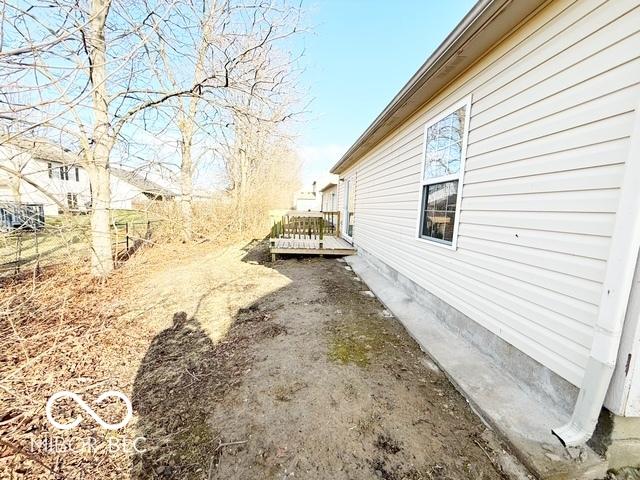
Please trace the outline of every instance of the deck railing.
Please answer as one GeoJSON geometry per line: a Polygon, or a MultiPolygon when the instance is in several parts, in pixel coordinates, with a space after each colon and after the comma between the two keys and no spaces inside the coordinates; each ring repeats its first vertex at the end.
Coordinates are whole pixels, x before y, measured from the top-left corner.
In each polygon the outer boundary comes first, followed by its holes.
{"type": "Polygon", "coordinates": [[[340,213],[336,211],[328,212],[303,212],[289,211],[282,215],[276,216],[272,214],[273,223],[270,235],[270,251],[273,262],[278,254],[309,254],[322,256],[327,255],[350,255],[356,250],[345,241],[340,238],[340,213]]]}
{"type": "Polygon", "coordinates": [[[326,211],[321,213],[324,220],[325,230],[325,234],[334,236],[338,238],[340,237],[340,211],[326,211]]]}
{"type": "Polygon", "coordinates": [[[275,221],[271,229],[271,239],[283,238],[294,239],[310,239],[319,240],[321,246],[325,233],[325,222],[324,218],[317,216],[284,215],[279,220],[275,221]]]}

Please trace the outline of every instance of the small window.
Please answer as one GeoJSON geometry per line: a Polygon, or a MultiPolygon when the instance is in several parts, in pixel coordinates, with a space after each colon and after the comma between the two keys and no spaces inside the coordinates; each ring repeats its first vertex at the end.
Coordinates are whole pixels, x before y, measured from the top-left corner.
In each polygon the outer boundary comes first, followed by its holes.
{"type": "Polygon", "coordinates": [[[78,199],[77,194],[71,193],[67,193],[67,198],[68,208],[71,210],[76,210],[78,205],[78,199]]]}
{"type": "Polygon", "coordinates": [[[60,177],[58,177],[62,180],[69,180],[69,173],[70,167],[68,166],[64,166],[64,165],[59,167],[59,173],[60,177]]]}
{"type": "Polygon", "coordinates": [[[52,163],[50,162],[47,163],[48,172],[48,176],[49,178],[53,178],[53,170],[52,163]]]}
{"type": "Polygon", "coordinates": [[[77,167],[75,167],[75,178],[76,182],[79,182],[80,180],[79,168],[77,167]]]}
{"type": "Polygon", "coordinates": [[[460,192],[464,170],[466,143],[469,121],[470,97],[431,120],[425,127],[425,132],[421,186],[421,204],[418,234],[420,238],[447,245],[455,248],[460,204],[460,192]]]}

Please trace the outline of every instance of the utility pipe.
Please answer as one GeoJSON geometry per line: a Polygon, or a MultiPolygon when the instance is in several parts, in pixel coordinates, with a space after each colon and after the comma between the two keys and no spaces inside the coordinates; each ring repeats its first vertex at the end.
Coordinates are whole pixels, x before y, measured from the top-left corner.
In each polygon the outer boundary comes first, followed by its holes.
{"type": "Polygon", "coordinates": [[[640,103],[636,108],[628,158],[625,165],[623,185],[622,185],[599,307],[589,359],[586,367],[579,394],[570,422],[551,431],[567,446],[579,445],[586,442],[594,432],[615,367],[631,288],[640,246],[640,103]]]}

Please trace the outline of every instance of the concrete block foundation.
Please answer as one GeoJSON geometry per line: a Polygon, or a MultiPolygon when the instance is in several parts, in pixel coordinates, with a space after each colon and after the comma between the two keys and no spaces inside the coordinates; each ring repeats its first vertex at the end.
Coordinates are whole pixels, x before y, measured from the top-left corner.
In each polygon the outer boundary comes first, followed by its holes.
{"type": "Polygon", "coordinates": [[[613,414],[607,410],[603,410],[600,416],[596,430],[589,444],[595,451],[606,458],[609,468],[615,470],[621,469],[625,467],[633,467],[640,468],[640,418],[636,417],[623,417],[613,414]]]}

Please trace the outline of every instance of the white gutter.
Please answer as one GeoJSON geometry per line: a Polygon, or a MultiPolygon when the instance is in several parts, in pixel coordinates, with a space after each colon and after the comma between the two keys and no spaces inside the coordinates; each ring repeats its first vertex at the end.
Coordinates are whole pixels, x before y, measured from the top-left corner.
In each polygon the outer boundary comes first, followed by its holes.
{"type": "Polygon", "coordinates": [[[603,286],[591,350],[578,398],[570,422],[566,425],[552,430],[566,446],[583,444],[591,437],[596,426],[612,376],[615,366],[640,244],[640,103],[636,109],[629,154],[626,162],[624,176],[603,286]]]}

